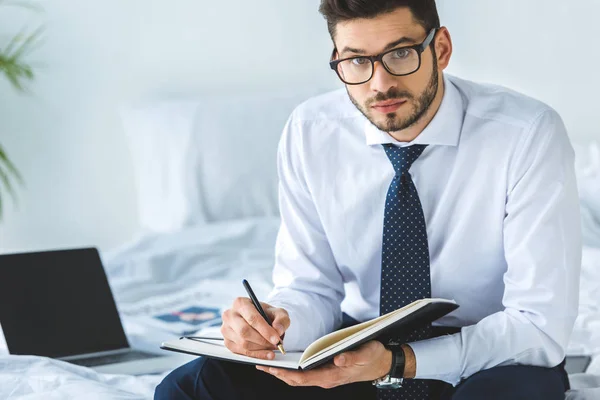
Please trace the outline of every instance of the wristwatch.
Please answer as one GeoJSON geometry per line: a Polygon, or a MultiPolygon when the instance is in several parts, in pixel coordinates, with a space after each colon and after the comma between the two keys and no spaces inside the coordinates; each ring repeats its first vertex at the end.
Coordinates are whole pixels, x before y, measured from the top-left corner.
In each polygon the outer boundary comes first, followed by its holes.
{"type": "Polygon", "coordinates": [[[392,354],[392,361],[390,370],[386,375],[373,381],[372,384],[376,386],[379,389],[397,389],[402,386],[405,366],[405,353],[401,346],[386,346],[387,349],[391,350],[392,354]]]}

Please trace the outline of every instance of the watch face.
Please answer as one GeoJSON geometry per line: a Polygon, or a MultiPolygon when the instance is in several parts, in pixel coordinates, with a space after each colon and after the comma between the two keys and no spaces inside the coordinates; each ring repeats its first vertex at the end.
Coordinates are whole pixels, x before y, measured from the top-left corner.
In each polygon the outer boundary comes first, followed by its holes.
{"type": "Polygon", "coordinates": [[[402,387],[403,379],[399,378],[394,378],[388,375],[375,381],[373,383],[377,388],[378,389],[397,389],[402,387]]]}
{"type": "Polygon", "coordinates": [[[379,389],[396,389],[401,388],[401,383],[383,382],[378,384],[375,386],[379,389]]]}

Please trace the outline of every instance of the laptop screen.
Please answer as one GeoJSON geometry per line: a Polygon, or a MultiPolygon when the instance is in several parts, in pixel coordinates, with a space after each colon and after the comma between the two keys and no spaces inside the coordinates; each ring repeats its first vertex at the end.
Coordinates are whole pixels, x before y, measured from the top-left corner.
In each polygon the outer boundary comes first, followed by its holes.
{"type": "Polygon", "coordinates": [[[128,344],[104,270],[97,250],[93,248],[18,254],[0,255],[0,321],[6,341],[8,349],[11,354],[59,357],[126,348],[128,344]]]}

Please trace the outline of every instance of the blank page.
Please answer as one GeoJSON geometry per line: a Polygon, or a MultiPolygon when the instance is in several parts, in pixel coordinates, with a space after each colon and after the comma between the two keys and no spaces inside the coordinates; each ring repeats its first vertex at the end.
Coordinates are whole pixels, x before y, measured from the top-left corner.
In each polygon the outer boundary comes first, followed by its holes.
{"type": "Polygon", "coordinates": [[[203,355],[232,361],[236,361],[256,365],[263,365],[297,370],[302,352],[288,352],[284,355],[275,350],[275,360],[265,360],[232,353],[229,349],[225,347],[222,341],[201,341],[186,339],[175,340],[177,341],[162,342],[161,348],[178,351],[190,354],[203,355]]]}

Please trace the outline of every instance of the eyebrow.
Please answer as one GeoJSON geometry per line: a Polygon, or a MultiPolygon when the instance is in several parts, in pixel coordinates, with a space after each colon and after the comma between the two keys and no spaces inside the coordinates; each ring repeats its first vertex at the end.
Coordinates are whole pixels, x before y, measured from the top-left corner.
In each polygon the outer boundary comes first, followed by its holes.
{"type": "MultiPolygon", "coordinates": [[[[401,44],[415,44],[416,40],[412,38],[408,37],[403,37],[399,39],[386,45],[383,50],[384,52],[393,48],[401,44]]],[[[348,52],[350,52],[358,54],[364,54],[368,53],[366,51],[362,49],[358,49],[346,46],[342,51],[341,54],[348,52]]]]}

